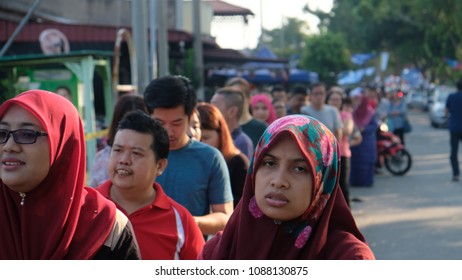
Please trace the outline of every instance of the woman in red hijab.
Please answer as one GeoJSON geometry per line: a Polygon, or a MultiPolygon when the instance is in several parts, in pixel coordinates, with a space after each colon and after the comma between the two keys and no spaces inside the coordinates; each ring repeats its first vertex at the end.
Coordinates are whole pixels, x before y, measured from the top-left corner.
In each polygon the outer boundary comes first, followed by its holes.
{"type": "Polygon", "coordinates": [[[374,259],[374,256],[357,227],[344,198],[339,191],[339,158],[337,141],[331,132],[322,124],[315,119],[304,115],[291,115],[276,120],[267,129],[259,141],[247,178],[242,199],[224,229],[206,244],[199,258],[207,259],[374,259]]]}
{"type": "Polygon", "coordinates": [[[276,119],[277,119],[276,112],[273,106],[272,102],[270,98],[267,94],[263,93],[262,93],[252,96],[251,101],[251,103],[252,113],[254,117],[255,118],[269,125],[270,124],[276,119]]]}
{"type": "Polygon", "coordinates": [[[67,99],[54,93],[38,90],[31,90],[5,102],[0,107],[0,155],[1,161],[0,180],[0,259],[138,259],[138,249],[127,218],[116,211],[116,207],[93,189],[84,187],[86,171],[84,129],[76,108],[67,99]]]}

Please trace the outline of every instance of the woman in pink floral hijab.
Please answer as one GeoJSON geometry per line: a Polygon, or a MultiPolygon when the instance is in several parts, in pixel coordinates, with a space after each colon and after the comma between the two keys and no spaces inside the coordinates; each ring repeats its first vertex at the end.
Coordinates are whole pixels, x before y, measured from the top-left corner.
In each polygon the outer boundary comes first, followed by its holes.
{"type": "Polygon", "coordinates": [[[204,259],[374,259],[374,256],[357,227],[338,185],[339,171],[338,145],[334,136],[325,126],[316,120],[304,115],[291,115],[276,120],[267,129],[258,144],[247,175],[243,196],[223,232],[219,233],[205,245],[200,257],[204,259]]]}

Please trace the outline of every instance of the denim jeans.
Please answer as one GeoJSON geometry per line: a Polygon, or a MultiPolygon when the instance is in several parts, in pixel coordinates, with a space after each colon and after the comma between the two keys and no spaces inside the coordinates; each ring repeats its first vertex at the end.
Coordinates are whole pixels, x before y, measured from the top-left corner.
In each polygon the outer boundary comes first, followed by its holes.
{"type": "Polygon", "coordinates": [[[450,156],[450,160],[453,172],[453,176],[459,176],[460,172],[458,160],[458,154],[459,142],[462,141],[462,132],[456,132],[450,131],[450,143],[451,149],[450,156]]]}

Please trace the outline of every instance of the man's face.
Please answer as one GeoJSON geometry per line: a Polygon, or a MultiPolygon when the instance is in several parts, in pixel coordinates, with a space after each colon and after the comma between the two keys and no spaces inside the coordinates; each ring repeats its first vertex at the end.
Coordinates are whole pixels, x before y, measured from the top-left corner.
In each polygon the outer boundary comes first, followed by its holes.
{"type": "Polygon", "coordinates": [[[293,113],[300,113],[301,106],[302,107],[306,105],[306,96],[302,94],[296,94],[291,98],[289,102],[290,108],[293,113]]]}
{"type": "Polygon", "coordinates": [[[273,99],[276,100],[280,100],[284,102],[284,103],[287,102],[287,93],[284,91],[275,91],[271,94],[273,95],[273,99]]]}
{"type": "Polygon", "coordinates": [[[318,107],[322,106],[325,102],[326,96],[326,90],[324,86],[322,85],[320,85],[313,88],[310,95],[310,101],[312,105],[318,107]]]}
{"type": "Polygon", "coordinates": [[[166,166],[166,159],[157,160],[153,150],[151,148],[153,140],[152,134],[146,133],[142,133],[129,129],[122,129],[117,132],[113,143],[108,166],[108,172],[113,186],[121,190],[132,191],[139,193],[144,193],[147,189],[151,188],[157,176],[161,175],[166,166]]]}
{"type": "Polygon", "coordinates": [[[189,141],[188,131],[189,129],[189,116],[186,115],[183,104],[179,106],[174,108],[157,108],[152,111],[151,117],[159,121],[162,125],[167,131],[170,143],[170,150],[176,150],[181,148],[185,146],[189,141]]]}
{"type": "Polygon", "coordinates": [[[287,114],[286,109],[286,105],[283,101],[279,100],[273,103],[274,110],[275,108],[276,115],[279,119],[287,114]]]}

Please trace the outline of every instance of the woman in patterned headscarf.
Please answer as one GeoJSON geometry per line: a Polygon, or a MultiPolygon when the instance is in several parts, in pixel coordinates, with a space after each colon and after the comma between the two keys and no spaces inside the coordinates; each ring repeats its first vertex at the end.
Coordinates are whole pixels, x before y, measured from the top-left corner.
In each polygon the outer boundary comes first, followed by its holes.
{"type": "Polygon", "coordinates": [[[250,166],[242,198],[224,230],[207,243],[199,257],[205,259],[374,259],[374,256],[357,227],[343,196],[339,194],[339,158],[337,141],[331,132],[322,124],[315,119],[304,115],[291,115],[276,120],[269,126],[260,140],[250,166]]]}

